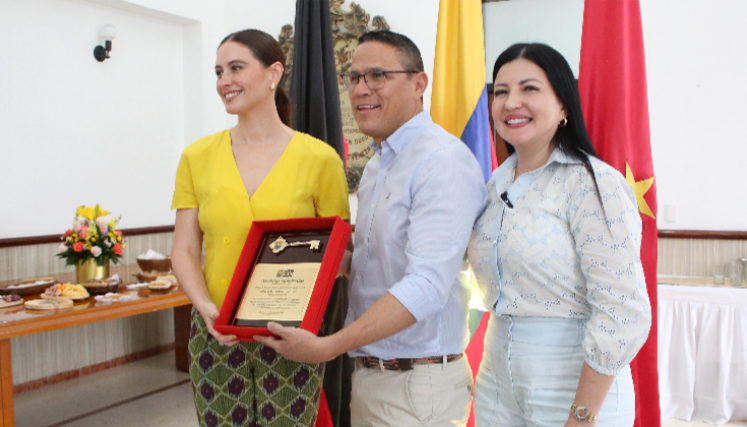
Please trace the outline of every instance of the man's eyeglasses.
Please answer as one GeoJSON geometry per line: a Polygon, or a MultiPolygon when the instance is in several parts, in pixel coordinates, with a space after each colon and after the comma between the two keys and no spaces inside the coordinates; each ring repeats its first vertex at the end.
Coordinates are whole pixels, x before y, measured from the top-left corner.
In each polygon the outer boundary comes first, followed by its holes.
{"type": "Polygon", "coordinates": [[[370,90],[380,90],[385,84],[387,74],[395,74],[399,73],[412,74],[416,74],[420,71],[396,70],[389,71],[387,70],[374,70],[361,74],[353,72],[341,74],[345,88],[349,91],[354,91],[362,77],[370,90]]]}

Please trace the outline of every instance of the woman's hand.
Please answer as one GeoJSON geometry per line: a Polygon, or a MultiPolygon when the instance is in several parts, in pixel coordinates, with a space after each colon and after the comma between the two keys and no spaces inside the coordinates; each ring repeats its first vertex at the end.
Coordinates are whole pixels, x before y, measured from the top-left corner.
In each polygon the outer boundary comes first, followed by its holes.
{"type": "Polygon", "coordinates": [[[217,341],[223,345],[232,346],[238,343],[236,335],[225,335],[215,330],[213,326],[215,321],[219,317],[220,311],[214,303],[210,302],[205,304],[203,308],[198,310],[199,313],[203,318],[206,324],[208,331],[217,341]]]}

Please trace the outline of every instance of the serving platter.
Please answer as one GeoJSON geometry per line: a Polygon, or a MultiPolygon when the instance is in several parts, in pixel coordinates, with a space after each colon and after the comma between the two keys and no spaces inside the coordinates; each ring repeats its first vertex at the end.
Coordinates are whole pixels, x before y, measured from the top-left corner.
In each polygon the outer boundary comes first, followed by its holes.
{"type": "Polygon", "coordinates": [[[22,282],[17,283],[6,286],[0,287],[0,294],[6,295],[13,294],[21,296],[27,296],[35,294],[43,293],[46,289],[53,285],[60,283],[54,280],[53,280],[44,281],[39,284],[29,284],[22,282]],[[12,286],[25,285],[22,287],[14,287],[12,286]]]}
{"type": "Polygon", "coordinates": [[[41,294],[41,299],[48,300],[64,300],[79,301],[87,299],[91,296],[90,295],[86,295],[66,296],[50,296],[52,295],[41,294]]]}
{"type": "Polygon", "coordinates": [[[42,299],[26,301],[24,304],[25,308],[33,310],[55,310],[69,308],[73,308],[73,301],[67,298],[55,297],[50,297],[56,299],[42,299]]]}
{"type": "Polygon", "coordinates": [[[9,302],[4,302],[0,303],[0,309],[17,306],[23,304],[24,302],[25,301],[21,298],[20,300],[9,302]]]}

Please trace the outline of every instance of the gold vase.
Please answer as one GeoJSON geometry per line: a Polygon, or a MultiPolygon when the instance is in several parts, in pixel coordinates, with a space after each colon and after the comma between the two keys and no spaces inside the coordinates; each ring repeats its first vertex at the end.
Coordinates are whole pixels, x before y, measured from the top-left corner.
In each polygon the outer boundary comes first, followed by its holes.
{"type": "Polygon", "coordinates": [[[104,279],[109,277],[109,260],[105,261],[104,266],[99,266],[94,258],[92,258],[85,261],[79,261],[76,265],[76,276],[78,284],[83,284],[88,282],[93,279],[104,279]]]}

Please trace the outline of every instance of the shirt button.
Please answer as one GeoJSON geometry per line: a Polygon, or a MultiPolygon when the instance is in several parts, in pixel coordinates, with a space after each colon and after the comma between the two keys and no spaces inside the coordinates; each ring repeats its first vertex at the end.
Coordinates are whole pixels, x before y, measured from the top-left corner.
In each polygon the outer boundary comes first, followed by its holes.
{"type": "Polygon", "coordinates": [[[221,283],[223,286],[227,286],[228,285],[228,281],[225,279],[224,278],[221,282],[221,283]]]}
{"type": "Polygon", "coordinates": [[[511,336],[510,331],[509,333],[508,331],[506,335],[508,339],[511,339],[511,336]]]}
{"type": "Polygon", "coordinates": [[[230,239],[228,237],[224,237],[223,241],[226,245],[230,244],[230,239]]]}
{"type": "Polygon", "coordinates": [[[497,240],[494,240],[493,242],[493,246],[497,246],[497,242],[498,244],[497,240]]]}

